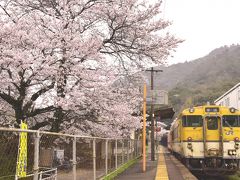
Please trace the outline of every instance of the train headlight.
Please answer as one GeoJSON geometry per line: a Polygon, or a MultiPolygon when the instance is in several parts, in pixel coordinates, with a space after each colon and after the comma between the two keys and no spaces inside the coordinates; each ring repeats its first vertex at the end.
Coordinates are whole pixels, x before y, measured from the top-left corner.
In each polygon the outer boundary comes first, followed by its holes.
{"type": "Polygon", "coordinates": [[[231,155],[236,155],[236,153],[237,155],[236,150],[228,150],[228,155],[233,156],[231,155]]]}
{"type": "Polygon", "coordinates": [[[236,109],[232,107],[229,109],[231,113],[235,113],[236,111],[236,109]]]}
{"type": "Polygon", "coordinates": [[[235,137],[234,139],[235,143],[234,147],[235,149],[239,149],[239,137],[235,137]]]}
{"type": "Polygon", "coordinates": [[[235,143],[234,147],[235,149],[239,149],[239,143],[235,143]]]}
{"type": "Polygon", "coordinates": [[[194,112],[194,108],[189,108],[189,112],[192,113],[194,112]]]}
{"type": "Polygon", "coordinates": [[[237,137],[235,137],[234,140],[235,142],[239,142],[239,138],[237,137]]]}
{"type": "Polygon", "coordinates": [[[188,136],[187,141],[191,142],[193,140],[191,139],[193,138],[189,137],[188,136]]]}
{"type": "Polygon", "coordinates": [[[192,144],[191,142],[188,142],[187,147],[189,149],[192,151],[193,151],[192,144]]]}
{"type": "Polygon", "coordinates": [[[187,140],[188,141],[187,148],[191,150],[192,151],[193,151],[192,144],[191,140],[192,142],[192,138],[190,137],[188,137],[187,140]]]}

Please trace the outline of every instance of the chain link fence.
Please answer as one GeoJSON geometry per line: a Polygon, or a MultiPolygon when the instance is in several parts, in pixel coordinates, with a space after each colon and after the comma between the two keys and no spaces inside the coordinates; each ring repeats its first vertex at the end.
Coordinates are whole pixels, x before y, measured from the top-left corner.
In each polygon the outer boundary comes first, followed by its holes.
{"type": "Polygon", "coordinates": [[[86,180],[99,179],[105,175],[113,171],[130,160],[137,158],[142,154],[142,140],[126,139],[116,139],[92,137],[72,135],[40,131],[16,129],[0,128],[0,180],[15,180],[19,179],[34,180],[86,180]],[[26,148],[24,151],[24,165],[23,170],[27,173],[23,176],[19,176],[19,157],[23,156],[19,155],[22,147],[26,148]],[[21,133],[27,133],[26,141],[20,142],[21,133]]]}

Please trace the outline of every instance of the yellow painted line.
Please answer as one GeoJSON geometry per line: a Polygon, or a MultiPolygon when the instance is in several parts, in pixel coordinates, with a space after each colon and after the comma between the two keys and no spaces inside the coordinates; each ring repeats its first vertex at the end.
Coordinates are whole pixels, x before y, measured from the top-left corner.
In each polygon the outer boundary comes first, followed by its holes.
{"type": "Polygon", "coordinates": [[[155,180],[169,180],[168,175],[168,174],[165,161],[164,154],[162,147],[160,147],[159,154],[158,162],[157,171],[156,175],[155,180]]]}

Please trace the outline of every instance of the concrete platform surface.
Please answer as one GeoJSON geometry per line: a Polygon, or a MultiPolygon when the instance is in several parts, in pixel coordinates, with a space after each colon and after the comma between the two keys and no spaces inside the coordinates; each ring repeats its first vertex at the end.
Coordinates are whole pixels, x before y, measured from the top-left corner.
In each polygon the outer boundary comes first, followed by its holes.
{"type": "Polygon", "coordinates": [[[148,158],[150,158],[150,153],[147,157],[146,171],[144,174],[142,171],[142,160],[141,160],[136,164],[130,168],[128,169],[116,178],[114,179],[119,180],[155,180],[156,173],[157,167],[157,161],[152,161],[148,158]]]}
{"type": "Polygon", "coordinates": [[[183,164],[172,155],[168,152],[166,148],[162,146],[159,146],[158,153],[156,154],[157,160],[153,161],[150,160],[150,153],[148,153],[147,160],[146,171],[144,174],[142,171],[142,160],[141,160],[136,164],[121,174],[116,178],[114,179],[119,180],[197,180],[197,178],[193,175],[191,173],[183,164]]]}

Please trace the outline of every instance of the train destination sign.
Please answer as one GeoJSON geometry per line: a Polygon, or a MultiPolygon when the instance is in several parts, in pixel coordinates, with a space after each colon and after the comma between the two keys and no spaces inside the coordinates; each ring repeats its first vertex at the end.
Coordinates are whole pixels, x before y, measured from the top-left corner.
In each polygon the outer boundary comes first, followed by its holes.
{"type": "Polygon", "coordinates": [[[205,112],[219,112],[219,108],[217,107],[208,107],[210,108],[205,108],[205,112]]]}

